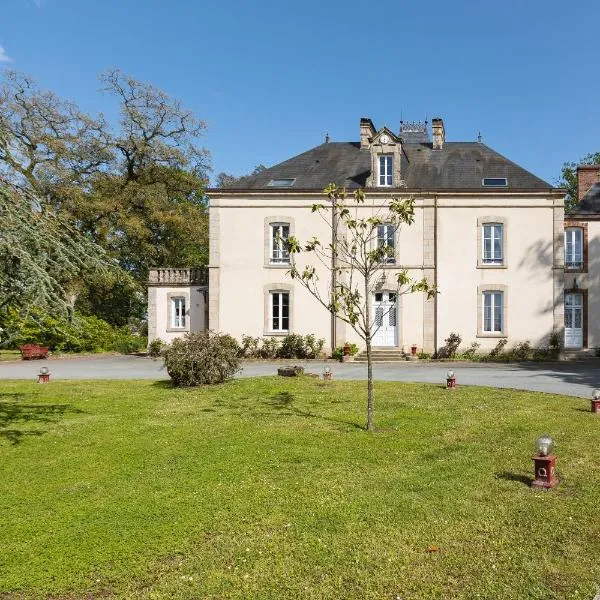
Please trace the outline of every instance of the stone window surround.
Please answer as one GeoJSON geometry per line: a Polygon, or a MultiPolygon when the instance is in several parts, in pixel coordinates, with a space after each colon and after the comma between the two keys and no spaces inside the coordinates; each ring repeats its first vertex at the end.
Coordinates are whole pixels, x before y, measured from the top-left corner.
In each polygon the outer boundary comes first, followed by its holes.
{"type": "Polygon", "coordinates": [[[182,292],[167,292],[167,315],[166,332],[170,333],[179,332],[190,332],[190,296],[189,292],[180,291],[182,292]],[[176,298],[184,298],[185,304],[185,327],[173,327],[171,318],[172,314],[172,300],[176,298]]]}
{"type": "Polygon", "coordinates": [[[264,314],[263,335],[271,337],[284,337],[292,333],[293,333],[294,321],[294,308],[293,285],[286,283],[271,283],[265,285],[263,288],[264,304],[264,314]],[[284,292],[289,294],[289,324],[287,332],[277,331],[272,331],[270,319],[270,306],[271,294],[276,292],[284,292]]]}
{"type": "Polygon", "coordinates": [[[476,337],[481,338],[503,338],[508,337],[507,317],[508,297],[508,286],[501,284],[480,284],[477,289],[477,333],[476,337]],[[483,329],[483,305],[483,292],[503,292],[502,323],[503,328],[501,332],[485,332],[483,329]]]}
{"type": "Polygon", "coordinates": [[[488,269],[507,269],[507,246],[506,241],[507,237],[506,233],[507,227],[507,221],[506,217],[492,216],[486,216],[477,218],[477,268],[488,269]],[[491,224],[493,223],[502,224],[502,264],[489,264],[483,262],[483,226],[486,224],[491,224]]]}
{"type": "Polygon", "coordinates": [[[289,224],[289,237],[295,235],[295,223],[293,218],[282,216],[267,216],[264,220],[264,267],[274,269],[290,269],[290,263],[271,263],[270,230],[272,224],[289,224]]]}
{"type": "MultiPolygon", "coordinates": [[[[568,229],[577,228],[582,230],[582,268],[568,268],[565,260],[565,273],[588,273],[588,224],[589,223],[565,219],[564,226],[565,231],[568,229]]],[[[566,244],[564,252],[566,253],[566,244]]]]}
{"type": "MultiPolygon", "coordinates": [[[[577,287],[579,288],[573,288],[565,289],[564,292],[565,296],[570,293],[577,293],[582,295],[582,341],[582,349],[588,349],[588,289],[584,289],[577,287]]],[[[563,336],[563,346],[564,344],[564,334],[563,336]]]]}

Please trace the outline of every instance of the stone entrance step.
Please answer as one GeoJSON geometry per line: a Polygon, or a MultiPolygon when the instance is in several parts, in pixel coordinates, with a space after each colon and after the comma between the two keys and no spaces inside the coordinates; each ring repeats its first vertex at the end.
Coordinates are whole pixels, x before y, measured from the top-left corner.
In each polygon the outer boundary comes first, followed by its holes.
{"type": "Polygon", "coordinates": [[[564,350],[561,354],[561,359],[567,361],[579,361],[596,360],[600,360],[600,359],[596,354],[596,349],[590,348],[588,349],[564,350]]]}
{"type": "MultiPolygon", "coordinates": [[[[374,362],[393,362],[406,361],[406,355],[401,350],[393,349],[377,349],[372,351],[372,358],[374,362]]],[[[367,356],[366,351],[363,351],[354,357],[355,362],[367,362],[367,356]]]]}

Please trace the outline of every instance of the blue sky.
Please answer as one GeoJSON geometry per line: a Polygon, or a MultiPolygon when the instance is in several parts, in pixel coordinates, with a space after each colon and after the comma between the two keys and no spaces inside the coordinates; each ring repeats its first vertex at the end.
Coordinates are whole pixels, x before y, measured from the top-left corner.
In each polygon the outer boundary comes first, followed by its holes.
{"type": "Polygon", "coordinates": [[[406,121],[442,116],[449,141],[472,141],[480,130],[485,143],[552,183],[559,177],[562,163],[600,149],[600,92],[598,31],[600,4],[595,0],[566,3],[558,0],[432,1],[359,2],[352,0],[223,2],[136,0],[0,0],[0,65],[32,74],[40,84],[92,112],[102,112],[114,119],[115,107],[99,92],[98,73],[115,66],[174,95],[209,125],[204,145],[211,151],[214,172],[248,173],[257,163],[272,165],[321,143],[328,131],[333,141],[358,140],[359,117],[371,117],[378,128],[385,124],[397,131],[401,113],[406,121]]]}

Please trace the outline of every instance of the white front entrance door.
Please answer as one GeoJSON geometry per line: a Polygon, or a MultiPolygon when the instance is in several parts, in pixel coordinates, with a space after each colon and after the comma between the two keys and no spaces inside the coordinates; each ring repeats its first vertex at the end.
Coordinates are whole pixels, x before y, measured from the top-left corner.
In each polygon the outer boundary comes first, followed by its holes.
{"type": "Polygon", "coordinates": [[[397,300],[396,293],[390,292],[378,292],[374,294],[373,308],[374,322],[373,329],[374,333],[373,340],[373,346],[397,346],[397,300]]]}
{"type": "Polygon", "coordinates": [[[567,293],[565,296],[565,348],[583,348],[583,295],[580,293],[567,293]]]}

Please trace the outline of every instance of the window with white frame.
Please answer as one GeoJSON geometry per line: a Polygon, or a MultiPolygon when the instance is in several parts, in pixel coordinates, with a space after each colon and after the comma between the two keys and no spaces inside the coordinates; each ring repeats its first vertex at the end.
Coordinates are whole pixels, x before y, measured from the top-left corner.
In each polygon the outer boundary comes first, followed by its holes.
{"type": "Polygon", "coordinates": [[[271,223],[269,228],[270,232],[270,255],[269,259],[271,264],[289,264],[289,254],[287,248],[285,247],[285,243],[289,237],[290,229],[289,223],[271,223]]]}
{"type": "Polygon", "coordinates": [[[185,328],[186,324],[186,306],[184,297],[172,297],[171,300],[171,328],[185,328]]]}
{"type": "Polygon", "coordinates": [[[289,292],[284,292],[274,291],[270,293],[269,303],[271,332],[283,332],[289,332],[289,292]]]}
{"type": "Polygon", "coordinates": [[[564,233],[565,239],[565,266],[570,269],[581,269],[583,266],[583,230],[580,228],[567,228],[564,233]]]}
{"type": "Polygon", "coordinates": [[[483,291],[483,300],[482,304],[483,308],[482,318],[483,322],[482,332],[486,333],[503,333],[504,327],[504,313],[503,305],[504,293],[501,291],[483,291]]]}
{"type": "Polygon", "coordinates": [[[485,223],[482,227],[482,263],[492,265],[503,265],[503,223],[485,223]]]}
{"type": "Polygon", "coordinates": [[[387,255],[382,262],[390,264],[395,263],[395,227],[391,224],[381,224],[377,226],[377,247],[379,248],[386,247],[387,255]]]}
{"type": "Polygon", "coordinates": [[[393,185],[393,156],[389,154],[384,155],[379,155],[379,186],[388,186],[388,187],[393,185]]]}

